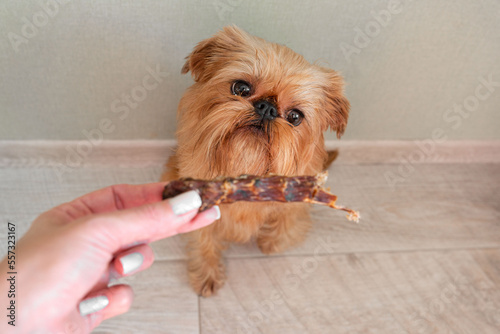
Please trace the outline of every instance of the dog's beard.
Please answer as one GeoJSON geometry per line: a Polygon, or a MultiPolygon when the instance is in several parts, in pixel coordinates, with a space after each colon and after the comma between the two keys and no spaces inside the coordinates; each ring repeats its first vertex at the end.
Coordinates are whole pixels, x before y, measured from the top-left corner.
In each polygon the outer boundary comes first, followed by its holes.
{"type": "Polygon", "coordinates": [[[274,122],[269,120],[263,119],[259,119],[256,117],[244,122],[237,125],[234,132],[238,132],[249,133],[249,135],[253,135],[257,137],[265,137],[267,140],[267,144],[269,147],[272,145],[273,133],[276,129],[272,128],[275,127],[274,122]]]}
{"type": "Polygon", "coordinates": [[[205,126],[198,140],[197,149],[206,146],[206,155],[211,173],[210,177],[215,177],[220,175],[229,176],[236,176],[244,174],[266,175],[272,173],[286,175],[298,174],[300,170],[300,149],[301,143],[297,139],[298,134],[292,126],[282,119],[268,120],[259,119],[252,110],[234,113],[233,117],[229,117],[232,112],[220,111],[212,111],[203,121],[205,126]]]}

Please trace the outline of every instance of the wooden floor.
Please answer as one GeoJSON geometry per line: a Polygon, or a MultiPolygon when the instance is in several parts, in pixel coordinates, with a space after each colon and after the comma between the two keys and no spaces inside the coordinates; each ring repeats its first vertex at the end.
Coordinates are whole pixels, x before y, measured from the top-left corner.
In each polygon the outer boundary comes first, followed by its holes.
{"type": "MultiPolygon", "coordinates": [[[[383,334],[402,333],[500,333],[500,142],[446,143],[426,150],[412,142],[341,142],[339,158],[330,169],[328,185],[339,198],[338,203],[358,209],[363,217],[358,225],[347,221],[342,213],[321,206],[314,209],[315,226],[304,244],[283,254],[265,257],[253,244],[235,246],[225,253],[228,281],[216,297],[200,298],[193,293],[187,282],[186,265],[182,238],[176,237],[154,243],[156,261],[149,270],[123,280],[132,285],[136,295],[133,306],[129,313],[103,323],[94,333],[379,333],[383,334]]],[[[28,143],[0,142],[0,216],[2,222],[15,222],[21,235],[37,215],[48,208],[96,189],[117,183],[144,183],[158,180],[170,148],[166,142],[128,142],[107,143],[97,147],[73,168],[61,169],[69,155],[65,143],[28,143]]],[[[0,233],[0,244],[5,244],[5,233],[0,233]]]]}

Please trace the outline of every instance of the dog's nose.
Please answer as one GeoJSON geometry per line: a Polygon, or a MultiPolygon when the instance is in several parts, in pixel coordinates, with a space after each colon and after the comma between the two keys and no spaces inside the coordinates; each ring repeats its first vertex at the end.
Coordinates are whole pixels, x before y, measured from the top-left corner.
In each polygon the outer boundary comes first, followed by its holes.
{"type": "Polygon", "coordinates": [[[271,102],[266,100],[260,100],[254,103],[255,112],[259,115],[260,115],[262,120],[274,120],[278,115],[277,109],[275,105],[271,102]]]}

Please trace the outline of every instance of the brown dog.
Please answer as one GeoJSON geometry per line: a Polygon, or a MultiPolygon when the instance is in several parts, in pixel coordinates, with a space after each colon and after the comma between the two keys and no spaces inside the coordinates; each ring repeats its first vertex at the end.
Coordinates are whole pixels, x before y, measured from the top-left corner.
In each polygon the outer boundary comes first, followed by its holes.
{"type": "MultiPolygon", "coordinates": [[[[323,132],[329,128],[337,132],[338,138],[343,134],[348,120],[349,103],[343,94],[343,81],[340,75],[333,70],[311,64],[300,55],[288,48],[253,36],[235,27],[226,27],[214,36],[199,43],[187,59],[181,73],[191,72],[195,82],[186,92],[179,104],[178,149],[170,159],[162,179],[166,181],[183,177],[210,179],[220,176],[238,176],[242,174],[266,175],[271,173],[285,175],[312,175],[321,171],[327,158],[324,143],[323,132]]],[[[209,296],[224,284],[225,277],[220,253],[230,242],[247,242],[254,236],[262,252],[267,254],[281,251],[303,240],[311,224],[308,204],[292,204],[239,202],[231,205],[221,205],[221,221],[189,234],[189,277],[194,290],[203,296],[209,296]]]]}

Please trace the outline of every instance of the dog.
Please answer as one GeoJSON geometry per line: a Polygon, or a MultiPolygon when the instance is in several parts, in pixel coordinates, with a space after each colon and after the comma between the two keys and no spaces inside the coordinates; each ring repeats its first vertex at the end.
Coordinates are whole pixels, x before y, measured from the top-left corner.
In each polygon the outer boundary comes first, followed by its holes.
{"type": "MultiPolygon", "coordinates": [[[[212,37],[200,42],[188,56],[182,70],[183,74],[190,72],[195,82],[183,95],[178,108],[177,150],[170,157],[162,180],[167,181],[183,177],[210,179],[222,176],[233,177],[243,174],[261,175],[278,174],[287,176],[298,175],[313,175],[321,171],[329,157],[324,146],[324,132],[329,129],[334,130],[339,138],[344,133],[348,119],[350,105],[343,92],[344,84],[342,77],[334,70],[310,63],[287,47],[258,38],[234,26],[224,28],[212,37]]],[[[231,242],[244,243],[254,238],[261,251],[266,254],[280,252],[303,241],[311,225],[308,203],[261,203],[239,202],[220,206],[221,218],[214,224],[188,234],[188,268],[190,284],[198,294],[205,297],[212,295],[224,284],[225,274],[221,256],[222,252],[231,242]]]]}

